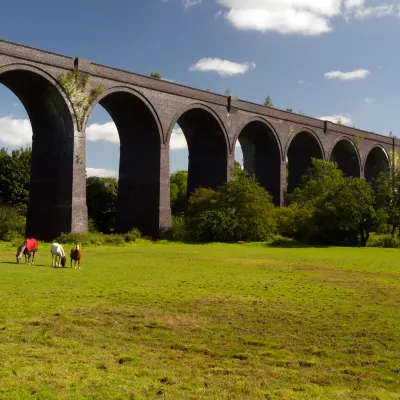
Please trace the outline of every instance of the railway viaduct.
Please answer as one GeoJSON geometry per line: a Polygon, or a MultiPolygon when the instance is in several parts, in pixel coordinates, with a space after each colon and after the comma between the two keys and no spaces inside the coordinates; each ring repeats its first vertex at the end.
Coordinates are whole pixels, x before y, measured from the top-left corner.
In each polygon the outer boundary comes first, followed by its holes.
{"type": "Polygon", "coordinates": [[[389,154],[398,148],[400,141],[389,137],[255,104],[237,99],[168,82],[93,63],[85,59],[70,57],[6,41],[0,41],[0,83],[9,88],[22,102],[29,116],[33,130],[30,193],[27,221],[27,235],[51,240],[63,232],[87,232],[85,140],[86,124],[92,110],[99,102],[109,113],[117,126],[120,138],[119,191],[117,203],[116,229],[122,233],[136,226],[147,235],[157,235],[161,229],[170,225],[169,142],[173,128],[177,122],[183,130],[189,149],[188,192],[200,187],[216,188],[232,177],[235,144],[239,141],[243,152],[245,169],[254,174],[262,186],[271,193],[276,204],[283,204],[287,192],[291,192],[299,184],[313,157],[337,162],[345,175],[372,180],[380,171],[387,170],[390,162],[389,154]],[[287,158],[289,171],[288,183],[286,178],[287,158]]]}

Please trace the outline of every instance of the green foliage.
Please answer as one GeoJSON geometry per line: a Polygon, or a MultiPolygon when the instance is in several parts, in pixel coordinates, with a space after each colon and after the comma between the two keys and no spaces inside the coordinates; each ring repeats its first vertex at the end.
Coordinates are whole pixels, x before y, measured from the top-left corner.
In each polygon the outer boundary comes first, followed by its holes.
{"type": "Polygon", "coordinates": [[[164,233],[163,238],[168,240],[175,241],[184,241],[188,239],[189,237],[187,230],[186,225],[185,217],[182,215],[173,215],[172,218],[172,226],[164,233]]]}
{"type": "Polygon", "coordinates": [[[9,154],[6,148],[0,148],[0,203],[15,206],[21,214],[26,215],[29,197],[30,171],[32,152],[30,148],[14,150],[9,154]]]}
{"type": "Polygon", "coordinates": [[[224,95],[228,97],[231,96],[231,92],[228,88],[224,93],[224,95]]]}
{"type": "Polygon", "coordinates": [[[394,153],[390,155],[392,160],[389,172],[385,173],[381,173],[375,181],[374,185],[376,192],[376,204],[378,212],[385,217],[386,223],[390,226],[392,237],[400,225],[400,166],[398,154],[394,153]]]}
{"type": "Polygon", "coordinates": [[[87,117],[88,112],[98,98],[104,91],[104,86],[101,84],[94,88],[90,88],[89,81],[90,83],[90,76],[81,74],[77,68],[74,69],[68,73],[62,72],[59,78],[59,82],[67,94],[74,106],[78,124],[81,129],[87,117]]]}
{"type": "Polygon", "coordinates": [[[158,72],[151,72],[150,76],[151,78],[160,79],[162,78],[161,74],[158,72]]]}
{"type": "Polygon", "coordinates": [[[375,199],[374,192],[369,182],[355,178],[345,178],[335,163],[329,163],[322,160],[313,159],[312,166],[309,170],[307,175],[303,177],[303,184],[290,196],[290,200],[305,210],[312,211],[312,215],[306,223],[305,239],[320,243],[355,245],[359,242],[362,246],[366,244],[376,216],[374,207],[375,199]]]}
{"type": "Polygon", "coordinates": [[[129,232],[125,234],[114,234],[92,233],[87,234],[77,233],[69,233],[63,234],[59,237],[54,239],[56,242],[64,244],[72,244],[79,243],[83,246],[89,246],[93,245],[98,246],[107,244],[110,245],[122,245],[126,243],[132,243],[137,241],[141,237],[141,233],[138,229],[134,229],[129,232]]]}
{"type": "Polygon", "coordinates": [[[274,108],[274,106],[272,102],[271,96],[269,94],[265,100],[264,105],[265,107],[274,108]]]}
{"type": "Polygon", "coordinates": [[[277,231],[273,215],[274,208],[271,197],[258,183],[254,177],[242,172],[231,181],[222,186],[217,192],[207,189],[199,189],[190,197],[188,211],[188,231],[195,240],[229,242],[240,240],[246,240],[259,241],[266,240],[277,231]]]}
{"type": "Polygon", "coordinates": [[[303,239],[307,234],[307,226],[313,215],[313,207],[303,207],[296,203],[293,203],[286,207],[279,207],[275,209],[275,218],[278,232],[283,236],[288,238],[303,239]]]}
{"type": "Polygon", "coordinates": [[[171,209],[173,215],[185,212],[187,205],[187,185],[188,175],[187,171],[178,171],[171,174],[170,179],[170,191],[171,209]]]}
{"type": "Polygon", "coordinates": [[[368,243],[368,246],[371,247],[392,248],[399,248],[400,246],[400,239],[395,237],[385,235],[383,236],[379,236],[371,235],[371,237],[368,243]]]}
{"type": "Polygon", "coordinates": [[[25,228],[26,222],[25,217],[21,216],[16,208],[8,206],[0,206],[0,240],[5,241],[13,241],[15,237],[22,238],[25,234],[25,228]]]}
{"type": "Polygon", "coordinates": [[[86,183],[86,189],[88,212],[89,219],[90,217],[96,230],[105,233],[111,233],[114,229],[117,197],[118,193],[118,179],[112,178],[88,177],[86,183]]]}

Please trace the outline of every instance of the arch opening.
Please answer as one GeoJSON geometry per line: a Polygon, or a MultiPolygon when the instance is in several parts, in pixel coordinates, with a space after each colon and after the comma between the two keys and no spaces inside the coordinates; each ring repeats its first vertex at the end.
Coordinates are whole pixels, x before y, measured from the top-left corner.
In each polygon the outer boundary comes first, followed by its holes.
{"type": "Polygon", "coordinates": [[[246,171],[254,175],[262,187],[264,187],[272,196],[274,204],[280,205],[281,199],[281,154],[278,142],[274,134],[267,124],[261,121],[252,121],[245,126],[240,133],[238,139],[242,150],[243,158],[243,166],[246,171]]]}
{"type": "Polygon", "coordinates": [[[118,174],[118,193],[116,205],[115,228],[116,232],[127,232],[133,228],[137,228],[146,235],[156,236],[159,232],[160,226],[160,221],[161,153],[161,137],[157,122],[150,108],[139,96],[127,91],[116,91],[105,95],[99,102],[112,118],[118,133],[120,145],[120,152],[118,174]]]}
{"type": "Polygon", "coordinates": [[[73,228],[71,219],[73,203],[73,190],[72,186],[73,176],[74,130],[73,120],[67,104],[63,96],[54,83],[40,74],[28,69],[20,68],[14,68],[0,72],[0,82],[18,97],[27,112],[32,130],[32,152],[26,234],[44,240],[52,240],[63,232],[70,232],[73,228]]]}
{"type": "Polygon", "coordinates": [[[357,151],[354,144],[350,140],[342,139],[337,142],[332,151],[330,158],[330,162],[336,162],[338,166],[342,171],[345,177],[361,177],[361,171],[359,159],[357,151]]]}
{"type": "Polygon", "coordinates": [[[228,151],[227,145],[222,127],[213,115],[208,111],[202,108],[192,108],[182,114],[177,121],[186,139],[188,150],[188,175],[187,192],[189,196],[196,189],[200,187],[207,188],[216,189],[225,183],[228,178],[228,167],[227,163],[228,151]]]}
{"type": "Polygon", "coordinates": [[[388,155],[382,147],[374,147],[369,153],[366,160],[365,164],[364,173],[365,179],[370,182],[372,182],[378,177],[381,172],[389,172],[389,162],[388,155]]]}
{"type": "Polygon", "coordinates": [[[288,165],[287,169],[288,173],[287,191],[289,194],[293,192],[295,188],[299,186],[302,181],[302,177],[306,174],[312,163],[312,158],[323,159],[323,153],[320,144],[313,134],[306,131],[301,131],[294,137],[289,146],[287,153],[288,165]]]}

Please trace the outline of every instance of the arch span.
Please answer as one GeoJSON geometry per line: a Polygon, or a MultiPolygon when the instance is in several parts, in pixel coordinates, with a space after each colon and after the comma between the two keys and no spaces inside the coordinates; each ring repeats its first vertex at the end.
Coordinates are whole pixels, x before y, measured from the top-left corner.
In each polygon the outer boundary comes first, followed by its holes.
{"type": "Polygon", "coordinates": [[[288,166],[288,193],[292,193],[294,189],[300,185],[302,181],[302,177],[306,174],[312,162],[312,158],[320,159],[324,159],[324,153],[322,144],[316,134],[312,131],[303,127],[290,141],[287,148],[288,166]]]}
{"type": "Polygon", "coordinates": [[[170,125],[166,143],[169,143],[173,128],[178,123],[185,136],[188,147],[189,156],[188,171],[188,196],[197,188],[201,187],[215,189],[227,182],[229,175],[228,161],[229,145],[226,129],[216,113],[207,106],[200,104],[192,104],[177,114],[170,125]]]}
{"type": "Polygon", "coordinates": [[[161,157],[162,133],[158,117],[150,103],[141,95],[135,91],[125,87],[109,89],[98,99],[98,103],[109,113],[115,124],[120,138],[119,182],[115,226],[117,232],[126,232],[134,228],[140,229],[144,234],[154,236],[158,235],[160,229],[161,183],[162,155],[161,157]]]}
{"type": "Polygon", "coordinates": [[[281,172],[282,154],[280,142],[276,133],[272,127],[264,120],[260,118],[253,118],[241,127],[236,136],[235,143],[238,139],[242,149],[244,165],[244,169],[255,176],[258,181],[272,196],[275,204],[281,204],[281,172]]]}
{"type": "Polygon", "coordinates": [[[345,177],[361,177],[361,165],[359,153],[354,144],[350,139],[346,137],[342,137],[337,140],[334,145],[330,154],[329,161],[336,162],[343,173],[345,177]]]}
{"type": "MultiPolygon", "coordinates": [[[[32,236],[45,240],[52,240],[63,232],[80,231],[87,231],[87,218],[85,196],[81,197],[80,189],[74,186],[74,181],[82,171],[74,162],[74,158],[76,147],[74,133],[76,124],[69,101],[55,80],[43,71],[35,67],[21,64],[14,64],[0,68],[0,82],[12,91],[20,100],[24,106],[30,119],[33,133],[30,190],[26,232],[28,236],[32,236]]],[[[78,187],[80,183],[85,187],[84,176],[79,176],[83,182],[75,182],[78,187]]]]}
{"type": "Polygon", "coordinates": [[[365,162],[364,169],[364,176],[366,180],[371,182],[378,177],[381,172],[388,172],[390,164],[388,155],[386,151],[382,146],[378,145],[373,145],[368,152],[365,162]]]}

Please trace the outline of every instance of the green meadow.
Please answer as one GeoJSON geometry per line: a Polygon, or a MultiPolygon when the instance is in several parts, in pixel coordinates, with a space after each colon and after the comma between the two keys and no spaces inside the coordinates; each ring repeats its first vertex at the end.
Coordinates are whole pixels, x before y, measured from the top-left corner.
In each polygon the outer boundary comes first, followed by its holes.
{"type": "MultiPolygon", "coordinates": [[[[80,271],[67,268],[52,269],[49,244],[41,244],[35,266],[16,265],[14,248],[8,243],[0,243],[0,399],[186,399],[368,399],[373,400],[400,399],[400,251],[395,249],[361,248],[272,248],[262,244],[228,245],[220,244],[196,245],[140,242],[120,247],[84,247],[80,271]]],[[[66,245],[67,254],[72,246],[66,245]]]]}

